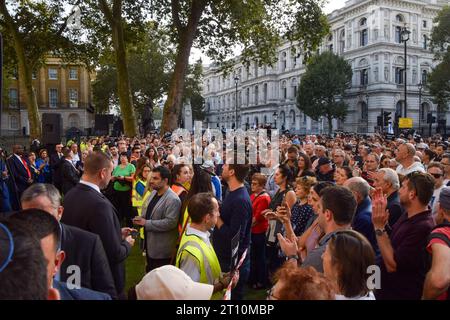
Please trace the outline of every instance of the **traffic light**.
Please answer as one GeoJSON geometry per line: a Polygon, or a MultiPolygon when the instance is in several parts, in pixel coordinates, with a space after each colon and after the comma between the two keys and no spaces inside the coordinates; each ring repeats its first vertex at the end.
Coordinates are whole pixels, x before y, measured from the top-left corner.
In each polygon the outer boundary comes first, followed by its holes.
{"type": "Polygon", "coordinates": [[[391,121],[391,112],[384,111],[383,114],[383,125],[387,127],[388,126],[390,121],[391,121]]]}

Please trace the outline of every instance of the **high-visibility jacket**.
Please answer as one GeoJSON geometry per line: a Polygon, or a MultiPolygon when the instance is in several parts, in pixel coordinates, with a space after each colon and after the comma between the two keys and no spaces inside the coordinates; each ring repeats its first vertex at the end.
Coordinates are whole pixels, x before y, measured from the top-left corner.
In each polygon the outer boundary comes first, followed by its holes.
{"type": "Polygon", "coordinates": [[[183,214],[181,215],[178,226],[178,232],[180,236],[184,231],[185,230],[188,223],[190,223],[190,218],[188,213],[188,209],[187,206],[183,214]]]}
{"type": "MultiPolygon", "coordinates": [[[[176,263],[176,267],[180,268],[180,263],[183,252],[187,252],[193,256],[198,261],[200,269],[200,283],[210,284],[212,285],[220,279],[221,269],[217,256],[211,244],[209,245],[204,242],[198,235],[187,235],[185,231],[182,237],[177,254],[176,263]]],[[[219,291],[212,295],[211,299],[216,300],[223,298],[223,292],[219,291]]]]}
{"type": "Polygon", "coordinates": [[[180,196],[185,190],[187,193],[187,189],[184,186],[177,184],[173,184],[171,187],[171,189],[178,195],[176,196],[180,196]]]}

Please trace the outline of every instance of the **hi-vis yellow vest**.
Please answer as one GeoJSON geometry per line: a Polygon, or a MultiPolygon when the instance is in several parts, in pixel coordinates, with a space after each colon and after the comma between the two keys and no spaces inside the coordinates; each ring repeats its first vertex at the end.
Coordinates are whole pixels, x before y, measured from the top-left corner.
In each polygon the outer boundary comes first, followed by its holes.
{"type": "MultiPolygon", "coordinates": [[[[186,251],[199,261],[200,271],[200,283],[204,283],[213,285],[220,279],[221,269],[217,256],[211,244],[209,247],[201,238],[195,235],[187,235],[185,231],[182,237],[177,254],[176,263],[176,267],[180,268],[180,262],[183,252],[186,251]]],[[[219,291],[212,295],[211,299],[218,300],[223,298],[223,292],[219,291]]]]}
{"type": "Polygon", "coordinates": [[[137,208],[139,216],[140,214],[141,216],[141,211],[145,194],[142,196],[140,196],[136,189],[136,188],[138,184],[142,184],[145,188],[146,183],[142,180],[138,178],[139,179],[133,180],[132,191],[132,206],[137,208]]]}

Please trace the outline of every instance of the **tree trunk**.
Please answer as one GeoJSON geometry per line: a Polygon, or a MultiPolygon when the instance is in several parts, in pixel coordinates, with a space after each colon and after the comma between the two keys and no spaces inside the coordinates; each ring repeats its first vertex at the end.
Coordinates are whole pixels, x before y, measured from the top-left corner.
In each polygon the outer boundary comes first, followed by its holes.
{"type": "Polygon", "coordinates": [[[332,117],[330,116],[327,117],[328,121],[328,133],[330,137],[332,134],[333,129],[332,126],[332,117]]]}
{"type": "Polygon", "coordinates": [[[125,135],[131,137],[137,135],[137,126],[134,107],[133,106],[133,101],[131,93],[126,55],[125,42],[124,42],[122,21],[121,20],[115,22],[112,26],[112,36],[114,48],[117,71],[117,82],[118,94],[125,135]]]}
{"type": "Polygon", "coordinates": [[[14,36],[15,41],[14,46],[17,56],[18,63],[19,85],[25,89],[24,93],[27,109],[30,128],[30,140],[37,139],[41,140],[42,131],[41,122],[38,106],[36,94],[32,84],[32,73],[31,66],[27,62],[25,57],[25,53],[22,41],[14,36]]]}
{"type": "Polygon", "coordinates": [[[172,75],[167,99],[164,106],[162,123],[161,126],[161,133],[162,135],[167,132],[171,132],[177,128],[179,116],[182,109],[182,101],[184,90],[185,75],[189,65],[189,58],[193,42],[195,38],[199,21],[204,10],[205,6],[205,2],[196,2],[192,6],[192,11],[187,26],[184,28],[178,28],[180,42],[177,49],[177,54],[174,71],[172,75]]]}

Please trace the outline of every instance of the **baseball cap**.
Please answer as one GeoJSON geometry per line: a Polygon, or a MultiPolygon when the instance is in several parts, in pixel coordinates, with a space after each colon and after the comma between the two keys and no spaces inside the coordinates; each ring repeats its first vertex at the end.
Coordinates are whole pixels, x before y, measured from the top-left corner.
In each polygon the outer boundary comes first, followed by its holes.
{"type": "Polygon", "coordinates": [[[145,275],[141,282],[136,285],[136,290],[137,300],[208,300],[211,298],[213,291],[213,285],[195,282],[182,270],[171,265],[166,265],[153,270],[145,275]]]}
{"type": "Polygon", "coordinates": [[[444,187],[443,189],[442,187],[439,197],[439,201],[440,205],[443,209],[450,210],[450,187],[444,187]]]}
{"type": "Polygon", "coordinates": [[[318,165],[319,167],[326,164],[330,164],[331,162],[331,160],[329,158],[325,157],[321,157],[318,162],[318,165]]]}

